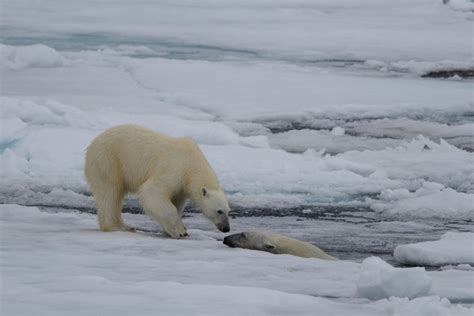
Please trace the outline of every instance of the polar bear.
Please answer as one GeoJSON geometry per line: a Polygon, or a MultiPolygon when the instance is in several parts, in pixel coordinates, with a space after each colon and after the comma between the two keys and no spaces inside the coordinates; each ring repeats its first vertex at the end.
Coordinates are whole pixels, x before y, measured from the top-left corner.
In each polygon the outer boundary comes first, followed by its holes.
{"type": "Polygon", "coordinates": [[[100,229],[104,231],[127,230],[121,215],[123,199],[126,194],[137,194],[140,204],[148,215],[157,220],[166,234],[173,238],[181,238],[188,235],[181,219],[183,210],[189,198],[221,232],[229,232],[229,205],[214,172],[196,143],[192,139],[170,137],[136,125],[121,125],[109,129],[97,136],[87,148],[85,166],[85,176],[95,199],[100,229]]]}
{"type": "Polygon", "coordinates": [[[225,237],[223,243],[230,247],[237,247],[255,250],[265,251],[276,254],[290,254],[296,256],[307,258],[316,258],[328,260],[338,260],[338,259],[325,253],[323,250],[309,243],[290,238],[286,236],[257,231],[250,231],[231,235],[225,237]]]}

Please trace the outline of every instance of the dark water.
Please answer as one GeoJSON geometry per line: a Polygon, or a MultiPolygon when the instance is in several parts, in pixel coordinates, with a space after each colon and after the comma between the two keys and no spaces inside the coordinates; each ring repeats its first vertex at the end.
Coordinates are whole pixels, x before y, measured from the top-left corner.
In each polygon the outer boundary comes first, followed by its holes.
{"type": "MultiPolygon", "coordinates": [[[[232,215],[232,232],[238,232],[248,230],[259,230],[270,231],[287,235],[316,245],[332,255],[344,260],[361,261],[370,256],[378,256],[395,266],[399,265],[393,258],[393,251],[398,245],[439,239],[441,235],[450,230],[461,231],[473,231],[473,223],[465,221],[455,221],[449,222],[435,221],[419,223],[410,221],[404,222],[386,218],[382,218],[369,209],[349,207],[345,208],[328,206],[308,207],[277,209],[233,208],[232,215]]],[[[193,211],[189,216],[190,225],[196,224],[201,229],[212,229],[212,227],[203,216],[193,211]]]]}

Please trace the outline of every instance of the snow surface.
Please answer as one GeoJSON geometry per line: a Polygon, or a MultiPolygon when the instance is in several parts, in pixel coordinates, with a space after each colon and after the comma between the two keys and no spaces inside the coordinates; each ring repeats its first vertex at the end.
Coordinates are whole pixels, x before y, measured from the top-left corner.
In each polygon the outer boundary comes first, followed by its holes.
{"type": "MultiPolygon", "coordinates": [[[[240,315],[245,314],[272,315],[276,313],[288,315],[314,315],[315,311],[326,314],[343,315],[414,315],[469,315],[473,308],[452,304],[446,298],[442,298],[432,289],[428,296],[412,299],[392,297],[375,301],[356,298],[357,286],[362,286],[357,272],[372,273],[365,261],[362,265],[347,261],[332,262],[316,259],[306,259],[288,255],[277,255],[251,250],[228,248],[215,238],[224,234],[192,229],[190,239],[176,240],[165,238],[160,234],[143,232],[131,233],[121,232],[105,233],[98,231],[95,215],[75,212],[65,213],[45,213],[36,208],[13,205],[0,205],[2,293],[2,312],[8,315],[23,315],[40,314],[55,315],[108,314],[127,315],[131,313],[148,314],[240,315]]],[[[449,270],[429,273],[434,289],[439,288],[447,298],[451,292],[459,297],[459,287],[446,278],[446,271],[455,276],[461,273],[464,279],[466,271],[449,270]]],[[[426,272],[396,268],[398,276],[426,280],[426,272]]],[[[388,294],[409,296],[414,286],[388,294]]],[[[470,301],[474,299],[472,288],[467,287],[461,294],[470,301]]],[[[383,261],[372,258],[368,261],[377,260],[376,265],[386,271],[390,270],[383,261]]],[[[380,275],[374,270],[373,277],[380,275]]]]}
{"type": "Polygon", "coordinates": [[[442,236],[440,240],[423,242],[414,244],[401,245],[396,248],[394,252],[394,256],[397,261],[404,264],[438,266],[450,264],[467,264],[474,265],[474,233],[466,232],[447,232],[442,236]]]}

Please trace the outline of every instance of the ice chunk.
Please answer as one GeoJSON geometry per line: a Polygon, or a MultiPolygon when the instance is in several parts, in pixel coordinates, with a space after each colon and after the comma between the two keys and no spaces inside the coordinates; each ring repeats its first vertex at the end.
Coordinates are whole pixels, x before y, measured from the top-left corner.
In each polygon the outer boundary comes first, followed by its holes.
{"type": "Polygon", "coordinates": [[[15,69],[46,67],[58,67],[64,65],[64,58],[55,50],[47,46],[40,44],[25,46],[11,46],[0,44],[0,68],[15,69]]]}
{"type": "Polygon", "coordinates": [[[262,136],[255,136],[241,137],[239,141],[241,143],[240,144],[251,147],[258,148],[268,148],[269,146],[268,139],[266,136],[260,135],[262,136]]]}
{"type": "Polygon", "coordinates": [[[445,0],[444,3],[447,3],[453,10],[460,11],[470,12],[474,11],[474,2],[471,0],[445,0]]]}
{"type": "Polygon", "coordinates": [[[450,265],[445,265],[440,267],[441,270],[450,270],[455,269],[453,270],[470,271],[474,271],[474,267],[468,264],[459,264],[455,265],[449,264],[450,265]]]}
{"type": "MultiPolygon", "coordinates": [[[[64,126],[89,127],[94,126],[95,120],[84,112],[78,108],[63,104],[57,101],[49,99],[41,100],[33,100],[28,98],[2,97],[0,99],[1,106],[0,117],[3,127],[8,130],[8,134],[10,135],[24,129],[28,126],[39,126],[43,127],[52,125],[57,126],[64,126]],[[5,125],[7,122],[11,122],[9,125],[5,125]],[[14,127],[13,122],[15,122],[14,127]]],[[[2,127],[2,134],[5,132],[2,127]]]]}
{"type": "Polygon", "coordinates": [[[273,147],[280,148],[290,152],[296,153],[305,152],[308,148],[318,150],[324,150],[329,153],[336,154],[352,150],[381,150],[387,147],[396,147],[402,145],[402,140],[395,139],[366,137],[364,136],[357,137],[345,134],[345,130],[340,127],[334,127],[331,131],[327,130],[313,130],[309,129],[295,130],[291,130],[284,132],[269,135],[270,143],[273,147]]]}
{"type": "Polygon", "coordinates": [[[450,188],[444,188],[439,184],[425,182],[422,187],[414,192],[410,192],[406,189],[388,189],[381,192],[380,201],[373,201],[371,206],[374,210],[398,217],[404,217],[408,216],[412,217],[429,218],[453,218],[472,219],[474,215],[473,211],[474,199],[474,194],[461,192],[456,191],[450,188]]]}
{"type": "Polygon", "coordinates": [[[372,299],[380,299],[392,296],[412,298],[429,294],[431,286],[431,280],[426,273],[424,268],[395,268],[390,265],[378,257],[371,257],[366,259],[362,262],[361,269],[357,283],[357,296],[372,299]]]}
{"type": "MultiPolygon", "coordinates": [[[[394,119],[384,118],[385,119],[365,120],[350,122],[344,126],[350,133],[358,135],[371,136],[378,138],[384,137],[401,138],[411,138],[422,135],[431,139],[436,140],[442,138],[446,140],[451,144],[458,146],[471,148],[473,140],[465,140],[465,138],[472,138],[474,124],[470,122],[460,122],[456,124],[451,123],[447,124],[430,121],[423,121],[406,118],[398,118],[394,119]]],[[[431,147],[428,143],[427,150],[431,147]]]]}
{"type": "Polygon", "coordinates": [[[440,240],[417,243],[414,244],[400,245],[394,250],[394,256],[397,261],[404,264],[440,266],[450,264],[469,264],[474,265],[474,233],[470,232],[465,232],[461,233],[457,232],[447,232],[442,236],[440,240]]]}
{"type": "Polygon", "coordinates": [[[385,311],[387,315],[412,316],[452,315],[462,316],[465,315],[472,315],[472,310],[470,310],[461,306],[457,305],[453,307],[448,299],[435,296],[429,296],[427,297],[422,297],[411,300],[404,298],[391,297],[388,301],[390,302],[385,311]]]}
{"type": "Polygon", "coordinates": [[[25,130],[27,126],[24,122],[17,118],[9,118],[1,120],[0,133],[0,153],[4,151],[5,149],[9,147],[8,144],[12,143],[22,137],[26,134],[25,130]]]}
{"type": "Polygon", "coordinates": [[[334,127],[331,131],[332,134],[336,136],[343,136],[345,133],[345,129],[341,127],[335,126],[337,127],[334,127]]]}
{"type": "Polygon", "coordinates": [[[431,291],[430,294],[448,298],[452,302],[459,302],[474,303],[474,271],[455,270],[451,269],[450,270],[438,271],[431,271],[427,273],[433,280],[431,291]]]}

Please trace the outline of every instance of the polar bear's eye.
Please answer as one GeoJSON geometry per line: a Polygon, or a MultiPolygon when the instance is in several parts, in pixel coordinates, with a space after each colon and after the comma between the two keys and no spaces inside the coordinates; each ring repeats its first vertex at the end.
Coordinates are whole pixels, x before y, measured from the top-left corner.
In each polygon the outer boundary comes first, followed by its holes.
{"type": "Polygon", "coordinates": [[[223,214],[223,211],[222,210],[218,210],[217,213],[219,214],[223,214]]]}

